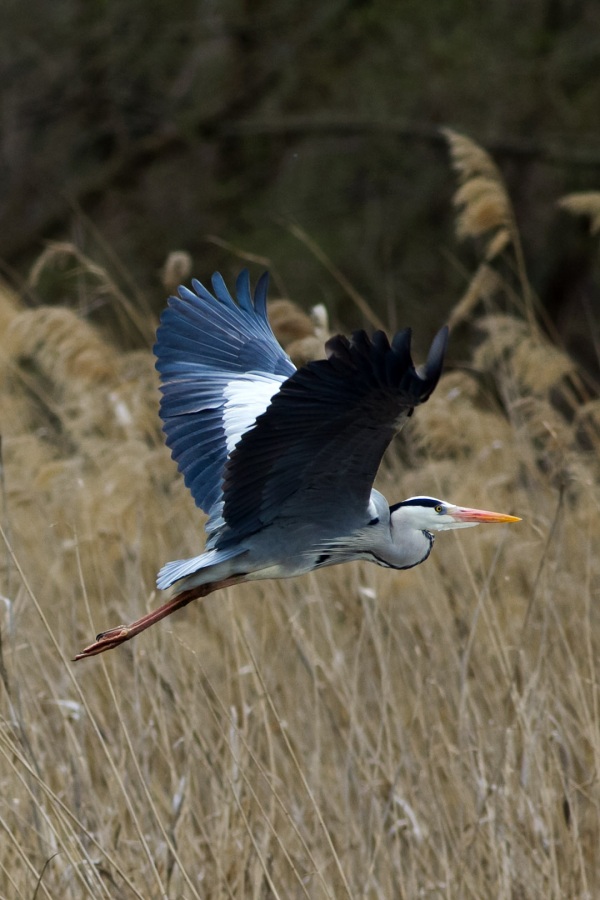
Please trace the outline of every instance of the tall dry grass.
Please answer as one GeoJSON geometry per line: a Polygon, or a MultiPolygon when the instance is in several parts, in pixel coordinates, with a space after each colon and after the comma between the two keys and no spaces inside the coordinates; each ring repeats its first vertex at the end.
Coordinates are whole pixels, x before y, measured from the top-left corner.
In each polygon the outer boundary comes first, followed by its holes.
{"type": "MultiPolygon", "coordinates": [[[[0,816],[0,896],[8,898],[367,898],[592,898],[600,895],[598,654],[600,649],[598,487],[600,404],[575,365],[536,323],[536,302],[528,285],[508,198],[489,208],[482,232],[482,185],[468,189],[470,180],[488,178],[503,192],[500,174],[479,148],[461,143],[460,232],[483,242],[483,263],[451,317],[471,334],[472,354],[452,361],[438,388],[385,459],[378,485],[393,500],[419,492],[523,515],[522,524],[441,535],[427,564],[402,574],[355,563],[292,581],[247,585],[212,596],[108,655],[75,666],[68,660],[98,629],[131,619],[156,603],[153,575],[161,562],[201,548],[201,521],[162,443],[157,416],[156,380],[150,351],[125,353],[70,309],[27,309],[9,292],[0,292],[2,465],[0,816]]],[[[135,323],[137,333],[154,323],[135,323]]]]}

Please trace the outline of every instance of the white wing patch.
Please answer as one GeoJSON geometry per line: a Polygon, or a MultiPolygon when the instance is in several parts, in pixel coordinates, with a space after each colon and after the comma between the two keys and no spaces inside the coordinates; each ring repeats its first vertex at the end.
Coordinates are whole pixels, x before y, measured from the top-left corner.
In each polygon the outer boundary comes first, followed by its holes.
{"type": "Polygon", "coordinates": [[[225,432],[228,454],[232,451],[246,431],[253,427],[257,419],[268,407],[273,396],[279,391],[281,386],[289,376],[279,376],[274,374],[264,375],[257,373],[249,373],[233,380],[228,383],[223,392],[223,396],[226,400],[223,411],[223,427],[225,432]]]}

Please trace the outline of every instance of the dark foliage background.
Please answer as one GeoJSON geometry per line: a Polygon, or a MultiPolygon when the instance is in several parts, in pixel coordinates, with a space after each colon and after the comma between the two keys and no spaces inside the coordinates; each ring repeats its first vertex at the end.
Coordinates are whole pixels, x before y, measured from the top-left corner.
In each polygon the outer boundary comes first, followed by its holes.
{"type": "MultiPolygon", "coordinates": [[[[453,238],[451,198],[455,185],[440,127],[448,125],[473,137],[494,153],[512,193],[535,289],[572,350],[590,367],[595,366],[593,302],[597,302],[597,247],[583,223],[558,211],[554,202],[566,191],[597,189],[600,178],[600,7],[595,0],[490,0],[485,5],[459,0],[330,0],[317,4],[285,0],[195,0],[108,0],[104,2],[32,0],[26,4],[13,0],[4,4],[0,67],[3,88],[0,148],[0,257],[10,278],[18,282],[49,238],[70,239],[95,258],[114,251],[158,311],[165,298],[158,272],[168,252],[177,247],[191,252],[195,273],[204,279],[218,266],[229,276],[240,267],[236,256],[206,239],[210,234],[266,259],[279,276],[279,286],[303,305],[327,301],[335,324],[346,328],[361,324],[359,313],[309,250],[290,233],[289,223],[298,223],[391,326],[410,321],[432,331],[463,290],[471,260],[453,238]]],[[[64,301],[63,288],[45,282],[43,302],[64,301]]]]}

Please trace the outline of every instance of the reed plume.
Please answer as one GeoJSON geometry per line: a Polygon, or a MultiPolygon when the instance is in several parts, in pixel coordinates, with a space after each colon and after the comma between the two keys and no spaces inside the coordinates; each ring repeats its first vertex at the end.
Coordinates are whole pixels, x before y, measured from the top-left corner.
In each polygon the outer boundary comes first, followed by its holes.
{"type": "Polygon", "coordinates": [[[566,195],[558,200],[558,206],[573,215],[587,217],[589,221],[590,233],[595,234],[600,233],[600,191],[588,191],[586,192],[577,192],[566,195]]]}

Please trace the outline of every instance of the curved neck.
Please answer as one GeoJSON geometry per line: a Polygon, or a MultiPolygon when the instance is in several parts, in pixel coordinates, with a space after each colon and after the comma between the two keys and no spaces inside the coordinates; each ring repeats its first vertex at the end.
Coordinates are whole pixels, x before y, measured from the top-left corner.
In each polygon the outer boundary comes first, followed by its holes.
{"type": "Polygon", "coordinates": [[[412,508],[391,510],[384,497],[374,490],[371,495],[370,510],[377,516],[363,531],[363,537],[373,560],[381,565],[399,569],[411,568],[425,561],[431,552],[435,536],[425,529],[412,508]]]}
{"type": "Polygon", "coordinates": [[[314,546],[316,558],[311,560],[309,568],[327,566],[350,560],[368,560],[385,567],[400,569],[410,568],[424,562],[430,554],[435,537],[427,530],[419,518],[418,511],[411,507],[402,507],[391,510],[384,496],[376,490],[372,490],[367,512],[368,522],[344,537],[325,538],[314,546]]]}
{"type": "Polygon", "coordinates": [[[385,562],[395,568],[407,569],[422,563],[428,558],[434,543],[434,535],[429,532],[409,526],[391,524],[391,539],[386,553],[385,562]]]}

